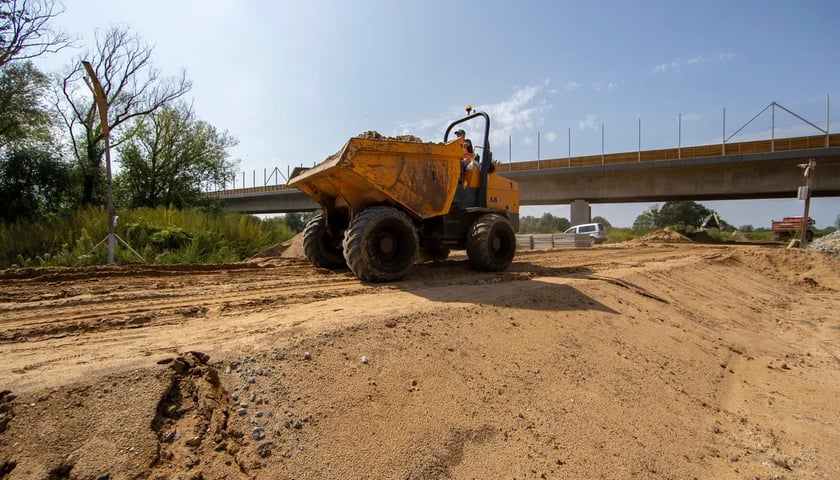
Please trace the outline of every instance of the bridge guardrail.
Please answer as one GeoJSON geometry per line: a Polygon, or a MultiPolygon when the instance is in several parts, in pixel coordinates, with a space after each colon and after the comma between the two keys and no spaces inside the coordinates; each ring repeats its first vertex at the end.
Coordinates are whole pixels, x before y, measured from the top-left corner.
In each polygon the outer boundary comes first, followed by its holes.
{"type": "MultiPolygon", "coordinates": [[[[649,150],[638,152],[626,152],[601,155],[592,155],[511,163],[501,163],[496,166],[496,171],[501,173],[505,172],[601,165],[657,161],[713,157],[724,155],[736,155],[826,148],[826,135],[814,135],[816,136],[797,137],[700,146],[649,150]]],[[[840,146],[840,133],[828,135],[828,146],[833,147],[840,146]]]]}
{"type": "MultiPolygon", "coordinates": [[[[815,149],[840,146],[840,133],[834,134],[784,138],[721,144],[651,150],[571,157],[510,163],[500,163],[496,165],[496,172],[503,173],[549,169],[558,169],[574,167],[608,165],[632,163],[715,157],[723,155],[739,155],[815,149]]],[[[207,191],[206,196],[217,197],[281,191],[291,189],[284,184],[278,184],[223,190],[207,191]]]]}
{"type": "Polygon", "coordinates": [[[287,190],[294,190],[294,188],[286,186],[284,183],[280,185],[269,185],[253,187],[229,189],[225,190],[219,190],[206,192],[206,195],[212,197],[219,197],[233,195],[239,195],[253,193],[258,193],[273,192],[287,190]]]}

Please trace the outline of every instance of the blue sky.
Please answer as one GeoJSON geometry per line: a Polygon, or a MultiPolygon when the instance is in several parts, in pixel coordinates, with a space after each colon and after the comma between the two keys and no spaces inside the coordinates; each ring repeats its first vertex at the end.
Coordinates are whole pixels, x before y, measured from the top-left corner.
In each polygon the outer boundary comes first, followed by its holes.
{"type": "MultiPolygon", "coordinates": [[[[727,136],[774,100],[825,129],[827,94],[832,99],[830,131],[840,131],[840,64],[838,60],[840,2],[832,1],[613,1],[403,1],[359,0],[349,1],[143,0],[71,0],[55,24],[78,37],[81,51],[93,44],[95,32],[114,24],[126,24],[154,47],[153,62],[167,76],[185,70],[194,87],[189,95],[198,117],[240,139],[233,153],[250,184],[254,169],[260,183],[263,172],[319,162],[357,134],[370,129],[388,135],[410,133],[429,141],[439,141],[448,122],[462,115],[466,103],[491,114],[494,155],[501,161],[567,156],[570,142],[572,155],[600,154],[603,123],[606,153],[638,149],[640,118],[642,149],[674,147],[678,144],[678,116],[682,114],[682,146],[721,142],[722,110],[726,108],[727,136]]],[[[733,225],[769,226],[771,218],[801,214],[803,201],[791,200],[702,202],[733,225]]],[[[592,214],[604,216],[616,226],[630,226],[637,215],[655,203],[624,205],[592,205],[592,214]]],[[[820,227],[832,225],[840,212],[840,199],[814,199],[810,208],[820,227]]],[[[794,118],[776,111],[776,137],[821,133],[794,118]]],[[[769,137],[769,111],[730,141],[769,137]]],[[[64,52],[39,61],[43,69],[57,69],[80,51],[64,52]]],[[[521,214],[538,216],[547,211],[568,218],[569,206],[525,207],[521,214]]]]}

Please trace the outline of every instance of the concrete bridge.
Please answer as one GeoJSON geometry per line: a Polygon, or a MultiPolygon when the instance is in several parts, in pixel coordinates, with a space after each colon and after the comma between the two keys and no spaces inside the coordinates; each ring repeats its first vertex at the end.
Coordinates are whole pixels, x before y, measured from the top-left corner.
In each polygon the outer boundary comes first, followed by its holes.
{"type": "MultiPolygon", "coordinates": [[[[817,197],[840,197],[840,134],[746,142],[541,160],[498,165],[497,172],[519,182],[521,205],[571,204],[571,224],[589,223],[591,203],[610,203],[795,198],[799,187],[804,186],[803,169],[798,166],[814,158],[816,167],[811,179],[811,195],[817,197]]],[[[316,202],[298,190],[281,185],[215,191],[209,194],[225,201],[225,210],[259,214],[309,211],[319,208],[316,202]]]]}

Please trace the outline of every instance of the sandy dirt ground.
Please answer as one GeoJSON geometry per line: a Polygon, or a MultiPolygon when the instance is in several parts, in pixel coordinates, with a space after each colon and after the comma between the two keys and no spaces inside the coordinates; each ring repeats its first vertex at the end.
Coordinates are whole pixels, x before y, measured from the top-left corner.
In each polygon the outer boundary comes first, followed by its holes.
{"type": "Polygon", "coordinates": [[[840,260],[819,253],[753,245],[716,245],[648,240],[585,249],[519,253],[508,272],[480,273],[469,270],[463,256],[417,266],[405,280],[390,284],[364,284],[347,272],[311,268],[290,246],[282,254],[225,266],[126,266],[52,270],[8,270],[0,272],[0,469],[1,479],[535,479],[838,479],[840,471],[840,260]]]}

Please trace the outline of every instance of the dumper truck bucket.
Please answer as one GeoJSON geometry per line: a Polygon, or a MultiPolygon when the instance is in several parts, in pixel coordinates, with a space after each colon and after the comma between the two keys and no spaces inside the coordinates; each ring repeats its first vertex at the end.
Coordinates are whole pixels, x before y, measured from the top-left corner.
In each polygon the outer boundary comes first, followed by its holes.
{"type": "Polygon", "coordinates": [[[416,219],[425,219],[447,213],[451,206],[459,179],[460,171],[461,145],[457,139],[444,143],[431,143],[385,138],[369,138],[360,136],[351,138],[341,150],[321,163],[292,177],[287,184],[313,197],[328,213],[347,208],[350,219],[369,206],[378,205],[399,206],[416,219]]]}

